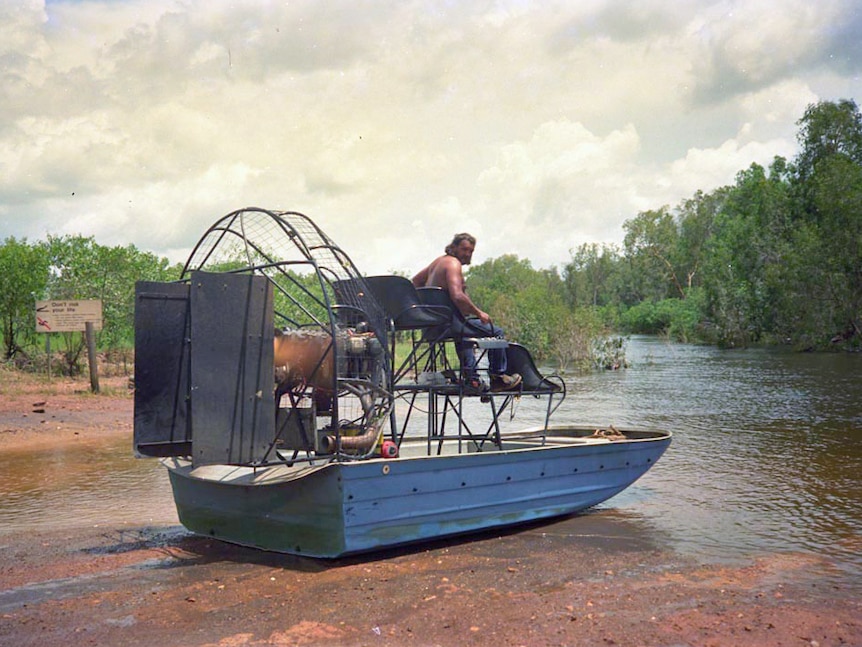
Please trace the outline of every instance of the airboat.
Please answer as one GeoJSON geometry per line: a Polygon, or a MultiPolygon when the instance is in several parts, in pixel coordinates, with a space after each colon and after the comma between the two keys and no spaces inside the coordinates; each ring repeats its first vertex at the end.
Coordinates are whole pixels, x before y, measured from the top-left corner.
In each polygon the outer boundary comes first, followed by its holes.
{"type": "Polygon", "coordinates": [[[560,376],[541,374],[526,347],[499,339],[458,339],[451,324],[457,312],[442,289],[416,288],[401,276],[362,276],[344,251],[303,213],[247,208],[226,215],[210,227],[195,246],[178,282],[140,282],[136,285],[135,340],[134,453],[139,457],[159,458],[167,469],[180,522],[191,532],[265,550],[329,558],[577,513],[618,494],[650,469],[671,443],[670,432],[550,423],[567,391],[560,376]],[[455,343],[471,343],[479,360],[491,349],[505,350],[510,371],[523,376],[517,389],[499,392],[470,389],[460,377],[455,343]]]}

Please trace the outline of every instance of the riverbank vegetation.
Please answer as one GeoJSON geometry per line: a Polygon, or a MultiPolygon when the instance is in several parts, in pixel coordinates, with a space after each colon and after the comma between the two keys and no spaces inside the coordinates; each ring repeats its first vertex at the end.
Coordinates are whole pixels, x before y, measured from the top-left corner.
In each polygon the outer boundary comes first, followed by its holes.
{"type": "MultiPolygon", "coordinates": [[[[855,349],[862,347],[862,117],[854,100],[811,104],[798,123],[799,154],[791,161],[777,156],[767,168],[754,164],[738,173],[733,184],[706,193],[699,191],[676,206],[645,211],[624,222],[624,244],[580,244],[562,268],[534,269],[529,261],[508,254],[468,268],[468,291],[509,335],[531,349],[538,360],[566,369],[587,367],[618,368],[625,364],[624,334],[661,334],[677,340],[735,347],[753,344],[786,344],[800,350],[855,349]]],[[[98,342],[103,353],[121,355],[133,345],[135,280],[167,281],[179,278],[181,267],[133,246],[107,248],[84,236],[48,236],[48,240],[33,243],[8,237],[0,246],[0,335],[3,360],[22,366],[37,365],[44,341],[34,328],[35,300],[102,299],[103,323],[98,342]]],[[[55,344],[65,374],[79,372],[84,342],[81,333],[63,333],[55,344]]]]}
{"type": "Polygon", "coordinates": [[[561,333],[577,325],[631,333],[662,334],[677,340],[736,347],[758,344],[787,344],[798,350],[859,349],[862,345],[862,117],[854,100],[811,104],[798,123],[799,154],[791,161],[776,156],[767,169],[755,163],[738,173],[733,184],[706,193],[699,191],[676,206],[644,211],[624,223],[624,245],[583,244],[572,251],[571,260],[559,271],[531,271],[528,262],[502,257],[471,268],[468,281],[471,290],[483,290],[479,300],[492,312],[504,312],[501,324],[524,336],[549,356],[564,356],[561,333]],[[549,318],[539,331],[535,323],[547,314],[549,318]]]}

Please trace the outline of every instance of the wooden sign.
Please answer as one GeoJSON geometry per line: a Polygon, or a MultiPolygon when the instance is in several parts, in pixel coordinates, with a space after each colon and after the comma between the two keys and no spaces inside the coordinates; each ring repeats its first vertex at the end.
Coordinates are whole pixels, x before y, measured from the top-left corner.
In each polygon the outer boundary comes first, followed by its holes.
{"type": "Polygon", "coordinates": [[[49,300],[36,302],[36,332],[71,332],[84,331],[88,322],[92,324],[94,330],[102,330],[102,300],[49,300]]]}

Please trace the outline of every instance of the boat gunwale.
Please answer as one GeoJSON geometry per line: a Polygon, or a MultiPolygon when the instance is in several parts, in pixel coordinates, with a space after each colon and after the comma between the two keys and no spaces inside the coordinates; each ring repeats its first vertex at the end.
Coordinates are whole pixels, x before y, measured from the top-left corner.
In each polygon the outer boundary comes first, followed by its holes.
{"type": "MultiPolygon", "coordinates": [[[[470,457],[474,460],[483,455],[498,457],[539,452],[547,453],[580,447],[604,447],[623,446],[655,442],[670,442],[673,434],[669,431],[629,428],[616,430],[624,435],[630,433],[649,434],[645,437],[615,439],[602,437],[553,435],[555,431],[570,430],[585,431],[599,429],[589,426],[574,426],[558,425],[542,430],[527,429],[502,435],[503,448],[497,448],[492,442],[489,449],[481,451],[462,451],[454,453],[403,455],[394,458],[374,456],[354,461],[337,461],[334,456],[322,456],[311,460],[320,462],[316,465],[303,459],[301,464],[283,462],[257,466],[214,464],[195,466],[187,458],[173,457],[162,458],[160,462],[169,470],[178,472],[191,479],[228,485],[261,487],[281,484],[307,477],[318,471],[334,468],[353,469],[370,465],[393,465],[423,461],[455,460],[470,457]],[[515,447],[505,447],[506,443],[518,443],[515,447]]],[[[427,446],[427,437],[417,436],[403,439],[402,445],[412,447],[427,446]]],[[[459,443],[471,444],[475,440],[468,437],[444,439],[444,443],[448,446],[459,443]]]]}

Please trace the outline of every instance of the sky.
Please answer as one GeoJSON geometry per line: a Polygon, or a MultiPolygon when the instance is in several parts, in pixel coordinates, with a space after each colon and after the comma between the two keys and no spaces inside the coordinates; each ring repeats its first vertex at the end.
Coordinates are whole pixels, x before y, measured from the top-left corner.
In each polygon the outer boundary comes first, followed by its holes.
{"type": "Polygon", "coordinates": [[[248,206],[303,212],[346,251],[362,273],[414,273],[442,251],[455,233],[467,231],[478,238],[474,264],[509,253],[530,261],[534,268],[562,267],[582,243],[622,244],[625,220],[733,182],[739,170],[797,154],[798,123],[807,106],[825,100],[862,100],[862,0],[639,0],[447,1],[393,0],[297,1],[175,0],[60,1],[0,0],[0,237],[39,241],[50,235],[85,235],[106,246],[128,245],[182,262],[210,225],[229,212],[248,206]]]}

